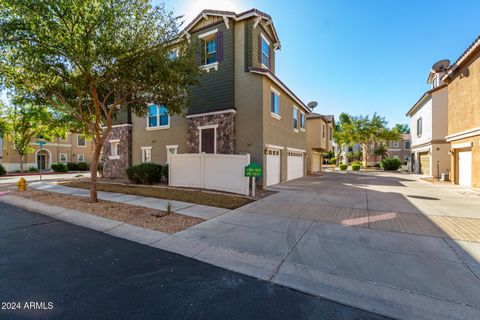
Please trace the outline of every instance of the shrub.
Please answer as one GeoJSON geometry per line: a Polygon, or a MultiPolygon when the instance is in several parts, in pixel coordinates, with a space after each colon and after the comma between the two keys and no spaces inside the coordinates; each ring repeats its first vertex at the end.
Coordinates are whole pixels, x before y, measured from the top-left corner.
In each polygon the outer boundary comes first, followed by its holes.
{"type": "Polygon", "coordinates": [[[77,163],[77,170],[80,171],[88,171],[90,170],[90,166],[85,162],[81,162],[77,163]]]}
{"type": "Polygon", "coordinates": [[[161,171],[161,175],[165,182],[168,183],[168,177],[169,179],[168,173],[169,175],[169,170],[168,163],[167,163],[163,165],[161,171]]]}
{"type": "Polygon", "coordinates": [[[340,170],[343,170],[341,171],[347,170],[348,166],[347,164],[340,164],[339,166],[340,170]]]}
{"type": "Polygon", "coordinates": [[[68,171],[76,171],[78,170],[78,166],[77,163],[73,162],[70,162],[66,164],[68,169],[68,171]]]}
{"type": "Polygon", "coordinates": [[[361,164],[357,162],[353,162],[355,163],[352,163],[352,170],[355,171],[359,171],[361,167],[361,164]]]}
{"type": "Polygon", "coordinates": [[[392,171],[397,170],[401,167],[401,162],[399,159],[395,158],[386,158],[381,161],[381,166],[384,170],[388,171],[392,171]]]}
{"type": "Polygon", "coordinates": [[[0,163],[0,176],[2,176],[6,174],[6,170],[0,163]]]}
{"type": "Polygon", "coordinates": [[[330,164],[336,164],[336,162],[337,158],[335,157],[334,157],[330,159],[330,164]]]}
{"type": "Polygon", "coordinates": [[[157,164],[151,163],[142,163],[142,164],[129,167],[126,171],[127,177],[130,182],[137,184],[152,184],[157,183],[161,181],[162,166],[157,164]]]}
{"type": "Polygon", "coordinates": [[[56,172],[68,172],[68,169],[66,165],[62,163],[56,163],[51,165],[51,169],[56,172]]]}
{"type": "Polygon", "coordinates": [[[31,167],[27,170],[30,172],[38,172],[39,171],[38,168],[34,167],[31,167]]]}

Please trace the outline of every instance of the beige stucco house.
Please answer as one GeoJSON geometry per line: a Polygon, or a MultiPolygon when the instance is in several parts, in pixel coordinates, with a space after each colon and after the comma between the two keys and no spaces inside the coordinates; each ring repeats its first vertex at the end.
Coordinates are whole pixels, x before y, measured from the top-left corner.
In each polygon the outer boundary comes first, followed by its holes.
{"type": "MultiPolygon", "coordinates": [[[[33,139],[30,144],[35,151],[24,156],[24,169],[25,171],[31,168],[49,170],[53,162],[54,163],[83,162],[90,163],[93,156],[93,143],[80,134],[74,133],[68,133],[65,138],[56,138],[51,141],[47,141],[40,151],[40,146],[35,143],[36,139],[33,139]]],[[[13,142],[7,136],[2,142],[2,164],[8,172],[14,172],[20,170],[20,156],[15,149],[13,142]]]]}
{"type": "Polygon", "coordinates": [[[312,113],[306,116],[307,122],[307,158],[306,165],[308,173],[313,173],[321,171],[323,160],[322,153],[326,152],[333,151],[333,127],[335,126],[334,115],[323,115],[316,113],[312,113]]]}
{"type": "Polygon", "coordinates": [[[242,13],[211,10],[204,10],[183,30],[181,40],[199,44],[198,64],[205,72],[199,79],[199,84],[191,88],[192,99],[190,104],[183,114],[170,116],[168,112],[168,106],[161,106],[151,103],[147,117],[131,116],[131,122],[117,125],[112,131],[104,151],[106,160],[105,165],[116,170],[104,169],[108,176],[122,176],[127,165],[148,162],[162,163],[169,162],[169,155],[173,153],[187,153],[250,154],[252,160],[263,167],[263,177],[257,181],[265,187],[305,175],[305,162],[307,151],[306,128],[306,117],[311,111],[275,74],[275,51],[280,48],[280,41],[271,17],[265,13],[253,9],[242,13]]]}
{"type": "Polygon", "coordinates": [[[463,53],[457,61],[449,68],[448,72],[444,75],[443,79],[448,85],[448,133],[445,138],[451,145],[450,153],[451,167],[451,173],[450,178],[452,182],[460,185],[469,186],[480,188],[480,35],[463,53]]]}
{"type": "Polygon", "coordinates": [[[426,82],[431,85],[431,89],[424,93],[421,97],[410,109],[406,114],[410,119],[411,136],[412,170],[415,173],[431,177],[439,177],[444,173],[450,172],[450,161],[449,156],[450,144],[445,138],[448,128],[448,89],[442,78],[445,73],[448,60],[441,60],[433,66],[426,82]]]}

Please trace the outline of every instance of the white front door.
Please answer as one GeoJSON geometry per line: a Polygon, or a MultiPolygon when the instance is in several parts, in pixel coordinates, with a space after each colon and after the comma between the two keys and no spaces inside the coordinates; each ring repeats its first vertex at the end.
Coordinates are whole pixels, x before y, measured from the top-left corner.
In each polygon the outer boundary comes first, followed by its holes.
{"type": "Polygon", "coordinates": [[[290,152],[288,153],[287,172],[287,180],[290,180],[302,177],[304,176],[304,162],[303,153],[299,152],[290,152]]]}
{"type": "Polygon", "coordinates": [[[281,168],[281,163],[280,150],[269,149],[266,158],[267,171],[266,184],[267,186],[274,185],[280,183],[280,179],[281,175],[280,176],[281,168]]]}
{"type": "Polygon", "coordinates": [[[472,152],[470,151],[460,151],[458,154],[458,178],[459,176],[458,183],[460,185],[467,186],[471,186],[472,166],[472,152]]]}

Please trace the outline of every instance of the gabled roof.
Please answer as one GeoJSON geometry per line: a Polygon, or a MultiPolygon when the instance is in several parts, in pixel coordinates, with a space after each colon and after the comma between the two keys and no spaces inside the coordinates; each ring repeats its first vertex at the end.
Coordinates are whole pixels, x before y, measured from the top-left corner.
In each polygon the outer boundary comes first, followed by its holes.
{"type": "Polygon", "coordinates": [[[252,17],[256,17],[266,20],[271,28],[274,35],[275,41],[274,45],[275,49],[279,49],[281,45],[280,40],[277,33],[272,20],[271,16],[259,10],[255,9],[251,9],[247,11],[238,14],[234,12],[230,11],[223,11],[219,10],[205,9],[194,18],[183,30],[182,35],[187,35],[190,31],[200,20],[209,16],[216,16],[233,19],[236,21],[240,21],[252,17]]]}
{"type": "Polygon", "coordinates": [[[311,109],[308,108],[285,84],[268,69],[255,67],[251,67],[250,72],[258,74],[267,76],[269,78],[276,84],[294,100],[300,106],[305,110],[307,114],[311,114],[311,109]]]}
{"type": "Polygon", "coordinates": [[[466,59],[470,57],[476,50],[480,48],[480,36],[478,36],[473,42],[460,56],[450,68],[448,72],[446,73],[442,79],[444,80],[450,77],[455,70],[464,63],[466,59]]]}
{"type": "Polygon", "coordinates": [[[412,116],[422,107],[425,102],[431,95],[431,94],[444,88],[447,87],[447,84],[443,84],[439,86],[428,91],[424,93],[421,97],[410,109],[406,114],[406,116],[412,116]]]}
{"type": "Polygon", "coordinates": [[[306,116],[307,119],[311,119],[320,118],[324,119],[327,122],[334,122],[334,116],[332,115],[324,115],[317,113],[312,112],[312,113],[306,116]]]}

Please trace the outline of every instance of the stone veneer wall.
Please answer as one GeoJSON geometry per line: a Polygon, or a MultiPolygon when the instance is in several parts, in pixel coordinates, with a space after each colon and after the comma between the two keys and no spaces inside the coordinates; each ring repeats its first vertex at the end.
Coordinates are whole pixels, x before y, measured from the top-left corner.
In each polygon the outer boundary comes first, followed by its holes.
{"type": "Polygon", "coordinates": [[[104,177],[111,178],[125,177],[127,168],[132,165],[132,125],[125,125],[112,128],[106,141],[103,147],[104,162],[103,175],[104,177]],[[119,145],[118,144],[120,159],[110,159],[109,157],[111,154],[111,148],[109,140],[116,140],[120,140],[119,145]]]}
{"type": "Polygon", "coordinates": [[[196,117],[188,119],[187,148],[188,153],[199,153],[199,132],[198,127],[201,126],[218,124],[216,131],[216,151],[220,154],[235,154],[235,113],[231,112],[230,113],[226,113],[211,115],[196,117]]]}

